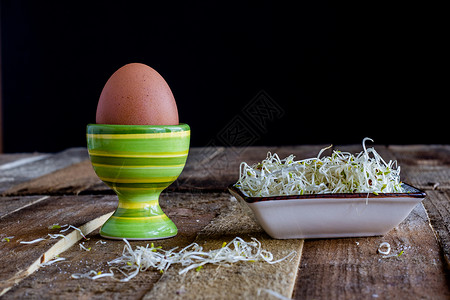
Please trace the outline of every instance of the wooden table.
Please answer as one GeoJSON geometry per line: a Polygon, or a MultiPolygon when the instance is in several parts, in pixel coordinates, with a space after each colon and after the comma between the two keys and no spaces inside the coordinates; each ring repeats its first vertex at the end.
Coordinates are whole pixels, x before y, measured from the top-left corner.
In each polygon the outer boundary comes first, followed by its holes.
{"type": "MultiPolygon", "coordinates": [[[[33,153],[0,155],[0,240],[0,293],[4,299],[29,298],[56,298],[185,299],[252,299],[258,297],[265,299],[275,299],[275,295],[298,299],[449,299],[450,239],[450,145],[374,146],[385,159],[397,159],[401,167],[402,180],[426,191],[427,198],[417,206],[405,221],[384,236],[361,238],[294,240],[275,240],[266,235],[246,214],[226,190],[227,185],[237,180],[240,161],[254,163],[264,158],[268,149],[283,157],[293,153],[298,159],[315,156],[324,145],[302,145],[304,146],[230,148],[216,147],[192,148],[185,169],[179,179],[161,195],[161,206],[179,228],[179,234],[174,238],[156,241],[155,245],[168,249],[185,246],[195,241],[207,249],[213,249],[237,236],[249,240],[252,236],[261,241],[263,247],[279,258],[295,250],[294,258],[272,265],[260,262],[237,263],[227,268],[207,264],[202,270],[179,275],[180,267],[175,265],[162,274],[154,269],[143,272],[128,282],[120,282],[107,277],[96,280],[71,278],[72,274],[92,270],[108,272],[107,262],[121,255],[125,242],[101,239],[97,229],[114,209],[117,202],[116,196],[94,174],[85,148],[72,148],[57,154],[33,153]],[[87,234],[89,240],[84,240],[78,231],[72,229],[64,233],[66,238],[51,239],[28,245],[19,243],[45,237],[50,233],[58,233],[59,229],[49,229],[52,224],[72,224],[87,234]],[[381,242],[389,242],[393,253],[404,251],[400,257],[384,258],[376,250],[381,242]],[[40,266],[57,256],[66,259],[48,266],[40,266]],[[80,248],[79,243],[92,250],[86,251],[80,248]]],[[[360,144],[333,147],[342,150],[360,152],[360,144]]],[[[145,245],[147,242],[131,242],[132,246],[145,245]]]]}

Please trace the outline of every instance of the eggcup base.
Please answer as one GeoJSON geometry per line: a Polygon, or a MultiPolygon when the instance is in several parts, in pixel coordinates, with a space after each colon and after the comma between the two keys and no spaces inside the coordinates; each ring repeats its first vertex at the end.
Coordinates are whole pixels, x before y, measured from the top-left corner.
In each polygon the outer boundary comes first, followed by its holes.
{"type": "Polygon", "coordinates": [[[121,240],[125,239],[129,241],[139,241],[156,240],[167,239],[177,236],[175,235],[166,237],[158,238],[125,238],[110,236],[105,235],[101,234],[99,235],[102,237],[108,239],[117,240],[121,240]]]}
{"type": "Polygon", "coordinates": [[[178,231],[176,225],[164,214],[157,217],[163,221],[159,222],[152,220],[144,222],[138,218],[134,218],[135,220],[132,218],[128,218],[123,220],[119,217],[111,216],[101,228],[100,235],[105,238],[112,239],[142,240],[154,240],[170,238],[176,236],[178,231]]]}

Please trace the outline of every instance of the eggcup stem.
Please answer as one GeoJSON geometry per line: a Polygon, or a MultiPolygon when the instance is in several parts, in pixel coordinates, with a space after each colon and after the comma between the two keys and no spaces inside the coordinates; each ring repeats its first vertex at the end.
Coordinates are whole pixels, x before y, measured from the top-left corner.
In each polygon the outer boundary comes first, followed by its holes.
{"type": "Polygon", "coordinates": [[[100,231],[102,237],[114,239],[147,240],[168,238],[177,235],[177,227],[162,210],[159,204],[159,199],[161,192],[177,179],[185,165],[189,149],[190,129],[187,124],[164,126],[88,124],[87,129],[87,142],[90,159],[95,172],[102,181],[116,192],[119,200],[118,206],[113,215],[105,222],[100,231]]]}
{"type": "Polygon", "coordinates": [[[101,228],[100,233],[101,237],[116,239],[121,239],[125,237],[132,240],[145,240],[169,238],[177,235],[177,227],[167,216],[162,210],[159,204],[159,196],[164,188],[148,188],[126,189],[121,188],[117,189],[113,187],[113,190],[117,193],[119,200],[118,207],[114,213],[101,228]]]}

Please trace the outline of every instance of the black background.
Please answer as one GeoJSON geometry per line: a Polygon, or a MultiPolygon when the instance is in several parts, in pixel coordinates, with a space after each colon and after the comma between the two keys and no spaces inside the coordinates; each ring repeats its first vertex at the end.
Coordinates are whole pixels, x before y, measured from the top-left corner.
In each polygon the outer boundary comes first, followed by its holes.
{"type": "Polygon", "coordinates": [[[1,1],[1,25],[4,152],[35,151],[52,152],[75,146],[85,146],[85,125],[95,121],[96,105],[103,86],[115,70],[130,62],[142,62],[154,68],[168,81],[176,99],[181,122],[189,124],[192,130],[191,145],[249,145],[336,144],[359,143],[366,135],[381,144],[449,143],[446,101],[448,97],[442,72],[448,72],[441,57],[448,34],[443,34],[442,8],[413,3],[349,1],[299,1],[296,5],[276,1],[176,2],[122,1],[1,1]],[[262,94],[282,109],[282,113],[266,119],[263,128],[255,129],[245,113],[245,107],[252,104],[262,94]],[[236,117],[252,128],[252,139],[227,140],[222,134],[235,125],[236,117]]]}

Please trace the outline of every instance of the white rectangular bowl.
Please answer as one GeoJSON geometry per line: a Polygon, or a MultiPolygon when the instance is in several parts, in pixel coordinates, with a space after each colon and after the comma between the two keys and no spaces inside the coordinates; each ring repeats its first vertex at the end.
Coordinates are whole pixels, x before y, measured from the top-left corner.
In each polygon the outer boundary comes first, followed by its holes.
{"type": "Polygon", "coordinates": [[[330,238],[372,236],[383,235],[399,224],[406,218],[416,205],[426,197],[426,193],[407,184],[402,184],[406,193],[381,193],[377,195],[365,193],[319,194],[266,197],[250,197],[246,195],[238,188],[232,185],[228,187],[230,193],[234,196],[245,206],[249,207],[257,221],[270,236],[276,239],[330,238]]]}

